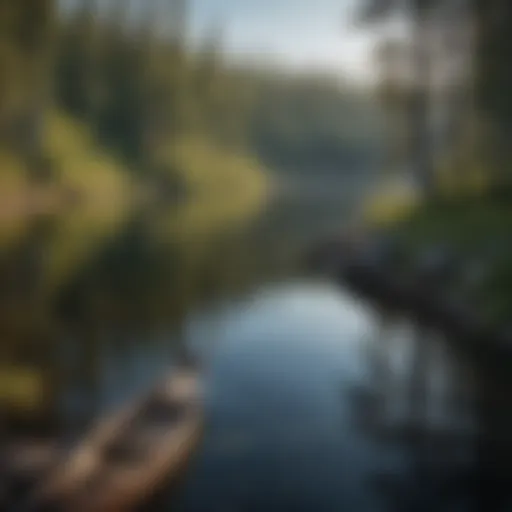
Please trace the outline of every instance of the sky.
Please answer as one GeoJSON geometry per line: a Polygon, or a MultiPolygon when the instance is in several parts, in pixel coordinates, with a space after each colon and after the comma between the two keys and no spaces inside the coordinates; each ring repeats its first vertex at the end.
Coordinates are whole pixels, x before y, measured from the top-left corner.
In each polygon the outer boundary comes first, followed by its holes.
{"type": "MultiPolygon", "coordinates": [[[[235,59],[243,61],[266,58],[276,64],[298,69],[310,69],[337,74],[347,79],[359,82],[371,82],[376,80],[376,70],[371,61],[372,50],[379,35],[374,30],[364,29],[354,22],[357,6],[362,0],[188,0],[190,4],[190,20],[193,37],[196,41],[213,26],[222,26],[224,49],[235,59]]],[[[125,0],[138,10],[147,4],[148,0],[125,0]]],[[[84,0],[58,0],[63,7],[73,7],[84,0]]],[[[99,5],[108,8],[110,0],[101,0],[99,5]]],[[[171,0],[160,0],[162,6],[171,0]]]]}
{"type": "Polygon", "coordinates": [[[377,36],[374,32],[363,29],[355,24],[354,19],[358,0],[192,0],[192,22],[195,34],[203,32],[206,25],[217,24],[223,26],[224,47],[233,56],[242,60],[265,57],[293,68],[312,68],[335,73],[356,81],[371,81],[375,79],[375,68],[371,62],[371,53],[377,36]]]}

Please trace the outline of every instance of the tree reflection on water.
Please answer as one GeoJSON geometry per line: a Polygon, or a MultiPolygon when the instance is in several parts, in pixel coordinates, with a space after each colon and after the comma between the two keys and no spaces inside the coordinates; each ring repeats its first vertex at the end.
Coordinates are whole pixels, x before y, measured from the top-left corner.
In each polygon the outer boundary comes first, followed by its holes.
{"type": "MultiPolygon", "coordinates": [[[[84,426],[105,407],[105,399],[111,408],[117,399],[106,400],[112,393],[112,375],[132,350],[132,356],[143,347],[160,343],[163,361],[169,362],[183,352],[181,330],[188,315],[205,305],[242,296],[258,284],[297,273],[305,245],[332,221],[333,213],[342,214],[345,207],[335,203],[307,208],[289,203],[269,208],[259,219],[248,219],[232,226],[199,231],[177,232],[172,229],[175,207],[158,206],[148,211],[133,213],[116,219],[100,213],[76,210],[63,215],[47,216],[28,221],[2,250],[0,269],[0,331],[2,339],[0,377],[6,384],[2,389],[3,408],[10,432],[68,431],[84,426]],[[173,349],[168,348],[169,338],[173,340],[173,349]]],[[[130,377],[125,375],[124,384],[130,389],[130,377]]],[[[146,381],[151,381],[151,371],[147,370],[146,381]]]]}

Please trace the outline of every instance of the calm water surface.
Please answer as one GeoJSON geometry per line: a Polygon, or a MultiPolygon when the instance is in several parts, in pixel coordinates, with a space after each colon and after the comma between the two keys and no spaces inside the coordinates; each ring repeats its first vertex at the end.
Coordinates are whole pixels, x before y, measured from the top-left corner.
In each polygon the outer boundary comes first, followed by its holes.
{"type": "Polygon", "coordinates": [[[379,456],[353,423],[347,391],[364,378],[366,371],[359,344],[368,333],[368,316],[350,298],[341,294],[332,286],[306,281],[261,288],[253,297],[223,311],[210,331],[217,345],[211,360],[209,393],[210,425],[202,450],[192,472],[179,510],[202,510],[214,503],[212,510],[284,510],[339,510],[375,510],[375,500],[365,491],[366,483],[379,456]]]}
{"type": "MultiPolygon", "coordinates": [[[[7,437],[23,431],[39,434],[57,431],[72,438],[98,415],[107,412],[150,386],[184,353],[192,353],[204,363],[207,417],[206,434],[177,495],[165,497],[160,508],[184,511],[349,511],[388,510],[389,494],[396,496],[410,485],[403,475],[414,475],[422,460],[414,440],[407,445],[389,440],[412,416],[410,388],[429,402],[422,418],[422,429],[454,433],[456,440],[469,438],[474,421],[467,399],[472,382],[435,333],[427,335],[428,357],[420,392],[410,383],[415,332],[405,321],[388,321],[335,284],[307,274],[302,263],[307,249],[324,232],[329,232],[347,212],[341,204],[317,199],[269,206],[260,218],[232,229],[183,232],[172,231],[165,211],[144,212],[119,221],[91,216],[42,219],[6,233],[2,240],[0,329],[3,341],[0,373],[11,391],[2,393],[7,437]]],[[[468,463],[472,454],[469,441],[455,454],[443,458],[443,465],[468,463]]]]}

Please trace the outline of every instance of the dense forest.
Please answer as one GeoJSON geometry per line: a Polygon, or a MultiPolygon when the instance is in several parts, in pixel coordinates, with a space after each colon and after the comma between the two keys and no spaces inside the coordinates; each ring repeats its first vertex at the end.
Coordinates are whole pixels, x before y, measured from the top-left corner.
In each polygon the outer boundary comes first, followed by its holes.
{"type": "Polygon", "coordinates": [[[268,169],[276,169],[336,172],[368,162],[378,149],[377,111],[367,97],[340,85],[335,79],[288,74],[262,69],[248,69],[227,61],[222,51],[221,31],[212,30],[192,51],[187,31],[188,4],[182,0],[144,3],[136,16],[130,11],[130,2],[89,0],[59,4],[54,0],[1,1],[0,6],[1,33],[0,48],[0,157],[4,162],[1,180],[3,190],[15,189],[18,183],[62,183],[77,188],[85,187],[108,195],[107,189],[121,190],[127,180],[155,184],[170,197],[179,197],[193,190],[207,192],[243,186],[262,188],[268,169]]]}

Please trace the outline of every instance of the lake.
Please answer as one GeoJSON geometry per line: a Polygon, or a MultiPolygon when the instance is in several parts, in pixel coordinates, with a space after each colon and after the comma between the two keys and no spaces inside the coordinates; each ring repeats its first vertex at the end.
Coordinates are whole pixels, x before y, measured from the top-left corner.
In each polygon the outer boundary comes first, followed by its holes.
{"type": "MultiPolygon", "coordinates": [[[[309,199],[295,196],[269,203],[260,216],[222,229],[172,230],[174,211],[159,207],[118,218],[80,214],[41,218],[1,231],[0,312],[2,401],[5,439],[22,432],[38,436],[57,433],[72,440],[89,422],[153,385],[183,354],[192,355],[204,363],[207,423],[204,439],[177,492],[162,495],[158,509],[185,512],[391,510],[420,510],[420,506],[437,508],[438,484],[472,468],[478,453],[477,431],[482,419],[475,414],[475,369],[452,352],[439,334],[419,329],[405,320],[377,311],[334,282],[312,274],[303,263],[312,243],[341,226],[349,213],[347,205],[331,196],[322,201],[316,193],[309,199]]],[[[467,492],[455,492],[454,504],[467,499],[467,492]]]]}

